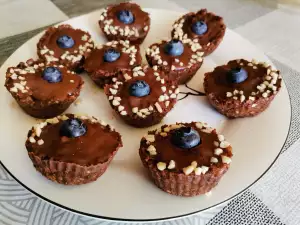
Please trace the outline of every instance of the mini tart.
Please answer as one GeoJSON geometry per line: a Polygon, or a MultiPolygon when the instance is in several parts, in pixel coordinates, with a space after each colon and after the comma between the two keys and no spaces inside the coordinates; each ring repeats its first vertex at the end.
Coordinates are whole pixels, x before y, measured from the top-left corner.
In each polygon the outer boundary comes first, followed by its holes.
{"type": "Polygon", "coordinates": [[[91,78],[99,87],[104,88],[105,84],[109,84],[112,82],[112,78],[116,77],[118,71],[123,70],[129,70],[141,64],[142,60],[140,53],[140,49],[138,45],[131,45],[128,40],[125,41],[121,40],[119,41],[115,41],[109,42],[94,49],[89,56],[85,61],[84,68],[89,74],[91,78]],[[111,48],[116,49],[121,53],[120,58],[113,62],[105,62],[103,58],[105,51],[111,49],[111,48]]]}
{"type": "Polygon", "coordinates": [[[82,66],[86,57],[90,54],[91,51],[94,47],[94,43],[89,33],[79,29],[75,29],[71,26],[66,24],[65,25],[61,25],[57,27],[52,27],[48,28],[44,35],[42,36],[37,45],[37,52],[38,56],[46,62],[52,62],[59,63],[64,65],[70,69],[77,72],[82,72],[82,66]],[[59,47],[56,42],[58,38],[63,35],[67,35],[73,38],[75,43],[73,47],[65,49],[59,47]]]}
{"type": "Polygon", "coordinates": [[[21,62],[18,66],[7,68],[5,86],[22,109],[28,114],[37,118],[50,118],[58,115],[62,113],[76,100],[80,93],[82,87],[84,83],[82,79],[63,65],[51,64],[47,65],[40,61],[29,60],[25,63],[21,62]],[[62,81],[57,83],[50,83],[42,78],[42,73],[47,66],[57,67],[62,74],[62,81]]]}
{"type": "Polygon", "coordinates": [[[134,3],[121,3],[116,5],[112,5],[106,8],[101,12],[100,16],[99,25],[103,33],[104,33],[108,40],[128,40],[134,44],[141,44],[144,40],[148,33],[150,28],[150,18],[148,13],[142,10],[140,6],[134,3]],[[121,10],[130,10],[134,17],[134,22],[130,24],[125,24],[119,21],[117,17],[117,13],[121,10]]]}
{"type": "Polygon", "coordinates": [[[193,41],[189,39],[185,39],[187,40],[182,41],[184,45],[184,51],[182,55],[178,56],[174,56],[166,54],[164,50],[164,46],[171,40],[164,40],[159,43],[152,44],[146,51],[146,58],[150,66],[156,66],[167,74],[168,74],[168,79],[174,81],[179,84],[184,84],[188,82],[196,73],[201,66],[203,62],[203,52],[199,43],[193,41]]]}
{"type": "Polygon", "coordinates": [[[179,123],[171,125],[163,125],[160,129],[148,132],[146,136],[142,138],[139,151],[140,157],[143,164],[148,171],[151,178],[158,187],[169,194],[188,197],[203,194],[208,192],[217,185],[219,181],[227,171],[231,163],[232,149],[229,142],[225,141],[224,135],[218,135],[215,129],[208,127],[206,123],[196,122],[190,123],[179,123]],[[171,143],[171,136],[173,131],[184,126],[191,127],[197,131],[201,138],[200,144],[194,148],[188,149],[179,148],[171,143]]]}
{"type": "Polygon", "coordinates": [[[67,185],[76,185],[88,183],[94,181],[104,173],[119,148],[122,147],[122,142],[120,134],[104,122],[92,117],[69,114],[46,120],[46,121],[36,125],[28,132],[26,143],[28,154],[33,163],[34,168],[47,178],[55,182],[67,185]],[[87,126],[87,132],[82,136],[74,138],[69,138],[64,136],[60,136],[60,128],[64,120],[70,119],[68,118],[78,118],[87,126]]]}
{"type": "Polygon", "coordinates": [[[143,67],[137,67],[132,70],[133,71],[121,72],[117,78],[113,78],[113,84],[105,86],[105,92],[112,107],[127,124],[137,127],[148,127],[153,125],[159,123],[174,106],[177,101],[177,96],[179,92],[177,85],[164,79],[164,73],[158,70],[155,70],[147,66],[143,67]],[[149,85],[151,90],[149,95],[142,97],[131,96],[129,92],[129,87],[137,80],[147,82],[149,85]]]}
{"type": "Polygon", "coordinates": [[[226,25],[225,25],[222,17],[218,16],[213,13],[209,12],[208,13],[206,9],[202,9],[196,13],[192,12],[185,15],[180,18],[173,24],[172,37],[183,40],[188,39],[197,40],[202,47],[204,52],[204,56],[211,54],[219,45],[223,39],[226,29],[226,25]],[[203,21],[207,24],[208,29],[207,32],[202,35],[198,35],[193,32],[191,28],[193,23],[200,20],[203,21]]]}
{"type": "Polygon", "coordinates": [[[279,71],[274,69],[269,65],[265,63],[259,63],[254,60],[252,62],[242,59],[229,61],[227,65],[218,66],[211,72],[205,74],[204,85],[205,92],[210,103],[222,114],[230,118],[255,116],[265,110],[269,105],[281,88],[282,78],[279,71]],[[232,83],[227,81],[226,76],[229,71],[233,68],[237,68],[240,67],[247,71],[248,77],[243,83],[232,83]]]}

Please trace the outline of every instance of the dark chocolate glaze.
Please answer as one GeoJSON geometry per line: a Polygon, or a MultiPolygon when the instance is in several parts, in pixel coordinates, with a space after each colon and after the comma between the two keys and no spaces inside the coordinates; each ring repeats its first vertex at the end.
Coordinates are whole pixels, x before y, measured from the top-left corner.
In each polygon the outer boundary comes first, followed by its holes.
{"type": "Polygon", "coordinates": [[[43,49],[44,45],[45,46],[50,50],[54,51],[54,57],[59,58],[67,51],[71,54],[77,55],[79,51],[79,47],[80,45],[84,46],[83,45],[88,42],[81,39],[85,35],[87,35],[88,39],[90,39],[90,35],[88,33],[81,30],[72,28],[70,25],[62,25],[57,28],[53,27],[49,28],[46,33],[38,44],[38,48],[43,49]],[[75,43],[73,47],[64,49],[59,47],[56,42],[58,38],[63,35],[67,35],[73,38],[73,39],[75,43]],[[76,53],[73,52],[77,50],[78,52],[76,53]]]}
{"type": "MultiPolygon", "coordinates": [[[[158,46],[159,50],[159,55],[161,56],[161,60],[164,62],[165,60],[168,64],[169,65],[158,64],[156,59],[153,58],[150,60],[152,65],[157,65],[163,68],[164,71],[169,72],[171,71],[171,67],[173,66],[176,68],[175,71],[181,71],[186,70],[187,66],[188,68],[189,63],[192,58],[192,55],[197,54],[193,52],[190,45],[186,43],[182,44],[184,45],[184,50],[183,54],[179,56],[174,56],[166,54],[164,49],[165,45],[169,42],[165,41],[163,41],[159,44],[154,44],[149,47],[150,48],[152,48],[154,46],[158,46]],[[180,65],[180,63],[181,62],[184,64],[180,65]],[[179,62],[176,62],[176,60],[179,60],[179,62]]],[[[149,59],[152,56],[148,56],[149,59]]],[[[196,63],[200,64],[202,63],[198,62],[196,63]]]]}
{"type": "MultiPolygon", "coordinates": [[[[108,126],[105,127],[98,123],[92,123],[88,120],[81,120],[87,125],[87,132],[82,136],[75,138],[69,138],[64,136],[60,136],[60,128],[63,122],[63,120],[56,124],[49,124],[43,128],[40,137],[45,143],[41,145],[34,143],[26,142],[26,146],[29,152],[34,151],[35,155],[43,159],[66,162],[71,163],[75,163],[84,166],[94,165],[106,162],[122,143],[120,134],[115,131],[111,131],[108,126]]],[[[27,137],[31,136],[32,131],[30,131],[27,137]]],[[[73,116],[67,115],[70,119],[73,116]]]]}
{"type": "Polygon", "coordinates": [[[93,50],[90,55],[85,61],[84,67],[87,72],[91,73],[96,72],[103,71],[103,73],[110,73],[108,74],[114,73],[121,69],[129,69],[141,64],[141,58],[139,46],[135,45],[137,51],[134,65],[130,65],[131,57],[130,59],[129,53],[126,53],[122,52],[123,45],[119,44],[118,42],[116,49],[121,53],[120,58],[113,62],[105,62],[103,59],[105,51],[111,48],[114,48],[111,46],[103,45],[102,48],[93,50]]]}
{"type": "MultiPolygon", "coordinates": [[[[127,110],[128,115],[135,115],[132,111],[133,107],[137,107],[140,109],[149,108],[151,106],[156,110],[154,105],[158,100],[160,96],[166,93],[169,95],[168,90],[173,90],[173,94],[178,87],[173,82],[169,82],[166,80],[164,84],[156,80],[156,76],[154,76],[154,72],[160,73],[160,77],[165,77],[164,73],[160,71],[154,71],[152,68],[148,67],[143,70],[146,76],[133,77],[133,71],[125,71],[120,74],[123,74],[119,76],[119,81],[123,82],[123,84],[119,86],[117,94],[115,96],[121,96],[121,101],[120,105],[124,106],[126,112],[127,110]],[[150,87],[150,94],[146,96],[142,97],[131,96],[129,91],[129,87],[137,80],[145,81],[150,87]],[[121,77],[126,73],[133,78],[125,82],[121,77]],[[166,86],[167,92],[164,93],[160,87],[166,86]],[[174,88],[170,87],[173,86],[174,88]]],[[[161,105],[163,111],[171,109],[175,104],[177,100],[175,99],[169,98],[170,103],[168,107],[162,102],[161,105]]],[[[110,95],[109,89],[114,87],[111,85],[106,88],[106,92],[109,97],[110,95]]]]}
{"type": "MultiPolygon", "coordinates": [[[[18,71],[16,69],[24,70],[29,67],[33,68],[34,65],[41,65],[41,62],[37,61],[29,65],[27,64],[22,64],[16,67],[12,67],[8,69],[8,72],[12,69],[15,69],[15,74],[25,78],[24,81],[26,81],[26,86],[28,89],[26,93],[22,93],[20,90],[17,94],[19,99],[26,99],[30,96],[33,101],[39,101],[48,103],[60,102],[65,100],[70,97],[76,93],[76,97],[83,84],[81,77],[75,74],[74,74],[65,67],[59,67],[58,65],[52,64],[40,66],[36,69],[34,69],[34,73],[30,73],[22,74],[18,71]],[[62,74],[62,78],[61,82],[55,83],[50,83],[42,78],[43,70],[48,66],[54,66],[58,68],[62,74]]],[[[14,83],[20,83],[21,81],[17,79],[14,80],[8,77],[11,75],[7,73],[7,77],[5,85],[8,90],[14,86],[14,83]]]]}
{"type": "MultiPolygon", "coordinates": [[[[207,86],[206,93],[213,93],[217,96],[221,98],[226,98],[226,92],[233,92],[235,89],[243,91],[246,97],[250,96],[252,92],[258,92],[257,86],[264,82],[267,71],[269,69],[260,64],[256,65],[257,69],[254,69],[253,66],[249,66],[249,61],[243,59],[239,60],[239,63],[236,59],[231,61],[226,65],[219,66],[215,68],[213,72],[206,74],[206,88],[207,86]],[[232,83],[227,79],[228,73],[232,69],[237,67],[241,67],[247,71],[248,77],[244,82],[238,83],[232,83]],[[242,67],[240,63],[243,63],[242,67]]],[[[281,86],[281,79],[277,79],[277,83],[273,86],[281,86]]]]}
{"type": "Polygon", "coordinates": [[[126,109],[128,109],[129,113],[132,113],[132,108],[137,107],[141,109],[146,108],[147,108],[151,105],[154,105],[157,100],[163,93],[161,89],[161,85],[160,81],[156,81],[154,76],[149,75],[150,73],[151,72],[147,72],[145,77],[136,77],[132,79],[128,82],[124,83],[124,85],[120,91],[120,96],[122,96],[121,104],[125,106],[126,109]],[[150,87],[150,94],[146,96],[142,97],[139,97],[131,96],[129,92],[129,88],[136,80],[142,80],[146,82],[150,87]]]}
{"type": "Polygon", "coordinates": [[[146,35],[148,31],[145,31],[144,28],[147,25],[149,25],[149,14],[141,9],[140,6],[134,3],[120,3],[120,4],[109,7],[107,13],[107,18],[105,19],[109,20],[111,19],[113,20],[112,24],[113,26],[117,26],[124,29],[126,26],[130,28],[135,27],[138,31],[140,36],[146,35]],[[127,10],[131,11],[134,17],[134,22],[130,24],[125,24],[118,20],[117,15],[117,13],[122,10],[127,10]]]}
{"type": "Polygon", "coordinates": [[[182,17],[185,19],[182,29],[185,35],[187,33],[187,37],[191,39],[198,39],[199,43],[204,46],[211,42],[215,42],[216,38],[217,39],[223,38],[225,31],[226,27],[223,21],[223,18],[212,13],[208,13],[206,9],[202,9],[196,13],[191,12],[182,17]],[[207,25],[208,29],[207,30],[204,34],[200,35],[195,34],[192,30],[192,24],[198,21],[204,21],[207,25]]]}
{"type": "MultiPolygon", "coordinates": [[[[199,166],[205,166],[210,167],[211,163],[211,157],[216,157],[220,161],[214,165],[218,166],[223,164],[220,156],[214,155],[214,151],[217,147],[214,146],[214,141],[218,141],[218,137],[215,129],[211,133],[207,133],[196,127],[195,122],[183,124],[186,126],[190,126],[196,130],[199,134],[201,139],[201,143],[197,146],[190,149],[186,149],[180,148],[172,144],[171,139],[172,131],[168,132],[168,136],[164,137],[159,134],[155,135],[155,142],[151,143],[156,149],[157,155],[153,156],[153,160],[158,163],[159,162],[164,162],[168,163],[172,160],[174,160],[176,166],[174,171],[181,172],[184,167],[190,166],[193,161],[197,162],[199,166]]],[[[227,147],[229,148],[224,149],[222,155],[227,155],[225,156],[232,157],[231,147],[227,147]]],[[[142,142],[141,146],[147,149],[146,139],[142,139],[142,142]]],[[[149,134],[155,134],[155,131],[153,132],[149,132],[149,134]]],[[[162,131],[166,126],[166,125],[162,126],[162,131]]]]}

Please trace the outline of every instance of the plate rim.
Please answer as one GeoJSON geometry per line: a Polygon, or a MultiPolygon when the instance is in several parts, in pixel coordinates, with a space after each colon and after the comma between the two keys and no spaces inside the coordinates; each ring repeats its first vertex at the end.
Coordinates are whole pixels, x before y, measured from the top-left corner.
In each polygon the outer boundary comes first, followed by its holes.
{"type": "MultiPolygon", "coordinates": [[[[206,211],[231,200],[242,194],[262,178],[271,168],[277,160],[281,154],[286,143],[291,129],[292,117],[292,107],[290,94],[286,86],[284,79],[283,78],[283,82],[287,92],[289,101],[290,115],[290,119],[288,131],[283,144],[280,150],[277,155],[273,161],[268,167],[258,178],[245,188],[234,195],[220,202],[208,207],[192,212],[180,215],[175,216],[158,218],[152,219],[127,219],[110,217],[93,214],[80,211],[60,204],[47,198],[28,187],[13,175],[0,159],[0,164],[9,175],[19,184],[31,193],[37,197],[49,203],[62,209],[82,216],[86,216],[91,218],[114,222],[121,222],[126,223],[133,222],[137,223],[140,222],[144,223],[149,222],[155,222],[168,221],[172,220],[181,219],[206,211]]],[[[102,8],[92,12],[75,17],[52,25],[50,26],[56,26],[78,18],[86,16],[102,10],[102,8]]],[[[45,32],[46,28],[29,39],[13,52],[4,62],[1,66],[5,65],[6,62],[18,49],[23,47],[28,41],[37,36],[45,32]]],[[[146,10],[165,11],[175,13],[182,14],[186,13],[186,10],[181,12],[177,11],[173,11],[165,9],[152,8],[147,7],[142,9],[146,10]]],[[[237,33],[227,27],[228,31],[229,30],[237,34],[237,33]]],[[[263,51],[262,53],[271,61],[268,56],[266,56],[263,51]]]]}

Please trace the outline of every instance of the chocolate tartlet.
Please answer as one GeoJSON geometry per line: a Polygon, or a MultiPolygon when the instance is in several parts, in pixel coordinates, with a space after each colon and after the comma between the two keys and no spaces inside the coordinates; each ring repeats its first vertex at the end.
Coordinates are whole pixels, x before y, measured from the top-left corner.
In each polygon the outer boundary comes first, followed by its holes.
{"type": "Polygon", "coordinates": [[[123,146],[120,134],[104,122],[92,117],[67,114],[50,119],[34,126],[28,133],[28,137],[26,143],[28,154],[36,170],[49,179],[55,182],[67,185],[76,185],[88,183],[94,181],[104,173],[119,148],[123,146]]]}
{"type": "Polygon", "coordinates": [[[218,16],[213,13],[209,12],[208,13],[206,9],[202,9],[196,13],[192,12],[185,15],[180,18],[174,23],[172,33],[172,37],[178,39],[182,40],[187,39],[197,40],[202,47],[204,52],[204,56],[211,54],[219,45],[223,39],[226,29],[226,25],[225,25],[222,17],[218,16]]]}
{"type": "Polygon", "coordinates": [[[70,69],[78,73],[83,71],[82,66],[86,57],[90,54],[91,51],[94,47],[94,43],[89,33],[78,29],[74,29],[72,26],[64,24],[57,27],[52,27],[48,28],[44,35],[42,36],[37,45],[37,52],[39,57],[47,62],[52,62],[59,63],[64,65],[70,69]]]}
{"type": "Polygon", "coordinates": [[[137,127],[148,127],[153,125],[159,123],[174,106],[177,101],[177,96],[179,92],[177,85],[162,78],[165,74],[156,68],[153,69],[146,66],[144,68],[140,67],[136,67],[131,71],[122,71],[117,78],[113,78],[113,84],[105,86],[105,92],[113,109],[117,112],[124,121],[130,125],[137,127]]]}
{"type": "Polygon", "coordinates": [[[217,134],[216,130],[207,126],[207,124],[198,122],[190,123],[179,123],[172,125],[163,125],[160,129],[148,132],[148,135],[142,138],[139,151],[140,157],[144,166],[145,166],[155,184],[164,191],[170,194],[189,197],[206,193],[216,186],[222,177],[227,171],[231,162],[232,153],[232,149],[229,143],[225,139],[223,135],[217,134]]]}
{"type": "Polygon", "coordinates": [[[21,63],[15,67],[11,67],[7,68],[5,86],[23,110],[30,115],[37,118],[49,118],[54,117],[62,113],[76,100],[79,95],[84,82],[79,76],[69,70],[64,65],[50,64],[46,65],[40,61],[29,60],[25,63],[21,63]]]}
{"type": "Polygon", "coordinates": [[[101,29],[109,41],[110,40],[128,40],[134,44],[141,44],[144,40],[148,33],[150,28],[150,18],[148,13],[142,10],[140,6],[134,3],[129,2],[125,3],[121,3],[116,5],[109,6],[102,11],[100,16],[99,25],[101,29]]]}
{"type": "Polygon", "coordinates": [[[158,66],[158,68],[164,71],[168,75],[168,79],[175,81],[179,84],[183,84],[189,81],[195,74],[201,66],[203,62],[203,52],[199,43],[191,41],[193,40],[188,39],[182,41],[175,39],[173,40],[163,41],[159,43],[152,44],[146,51],[146,58],[150,66],[158,66]]]}
{"type": "Polygon", "coordinates": [[[125,41],[121,40],[119,41],[115,41],[109,42],[96,48],[92,51],[90,55],[85,61],[84,68],[89,74],[93,81],[99,86],[103,88],[105,84],[109,84],[112,82],[112,78],[116,76],[118,71],[123,70],[129,70],[141,64],[142,60],[140,53],[140,49],[138,45],[130,45],[128,40],[125,41]]]}
{"type": "Polygon", "coordinates": [[[229,61],[227,65],[225,65],[216,67],[213,72],[207,73],[205,75],[204,84],[204,88],[209,101],[219,112],[230,118],[254,116],[265,110],[269,105],[281,87],[282,79],[279,71],[274,69],[269,65],[265,63],[257,63],[254,59],[252,62],[242,59],[229,61]]]}

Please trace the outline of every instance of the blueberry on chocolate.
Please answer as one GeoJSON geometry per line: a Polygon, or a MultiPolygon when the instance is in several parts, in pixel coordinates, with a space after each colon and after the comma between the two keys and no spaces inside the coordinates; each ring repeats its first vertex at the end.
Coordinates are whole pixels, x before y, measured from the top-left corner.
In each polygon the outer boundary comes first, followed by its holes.
{"type": "Polygon", "coordinates": [[[173,56],[178,56],[182,55],[184,51],[184,47],[182,42],[179,40],[174,39],[167,43],[166,44],[164,47],[164,50],[166,54],[173,56]]]}
{"type": "Polygon", "coordinates": [[[206,33],[208,28],[206,23],[203,21],[198,21],[192,24],[192,30],[195,34],[200,35],[204,35],[202,34],[206,33]]]}
{"type": "Polygon", "coordinates": [[[197,131],[190,127],[182,127],[173,131],[173,132],[171,136],[171,140],[172,144],[180,148],[189,149],[193,148],[200,144],[201,143],[201,139],[199,134],[197,131]]]}
{"type": "Polygon", "coordinates": [[[59,47],[64,49],[71,48],[74,46],[75,42],[72,37],[71,37],[67,35],[62,35],[64,36],[60,36],[57,40],[57,42],[56,40],[57,44],[59,47]]]}
{"type": "Polygon", "coordinates": [[[103,57],[105,62],[113,62],[119,59],[120,55],[120,51],[119,53],[116,49],[111,49],[113,48],[106,50],[103,57]]]}
{"type": "Polygon", "coordinates": [[[68,119],[63,122],[60,129],[60,136],[65,136],[69,138],[73,138],[82,136],[83,135],[87,132],[87,128],[86,126],[81,120],[77,119],[68,119]]]}
{"type": "Polygon", "coordinates": [[[117,17],[119,21],[125,24],[130,24],[134,22],[134,17],[131,11],[127,10],[122,10],[117,13],[117,17]]]}
{"type": "Polygon", "coordinates": [[[129,92],[131,96],[139,97],[143,97],[149,95],[150,91],[150,87],[145,81],[141,81],[140,80],[136,81],[132,84],[131,84],[129,88],[129,92]]]}
{"type": "Polygon", "coordinates": [[[248,77],[247,71],[240,67],[237,67],[232,69],[228,72],[227,77],[229,82],[232,83],[240,83],[245,81],[248,77]]]}
{"type": "Polygon", "coordinates": [[[46,67],[42,74],[42,78],[50,83],[56,83],[62,81],[62,75],[58,68],[54,67],[46,67]]]}

